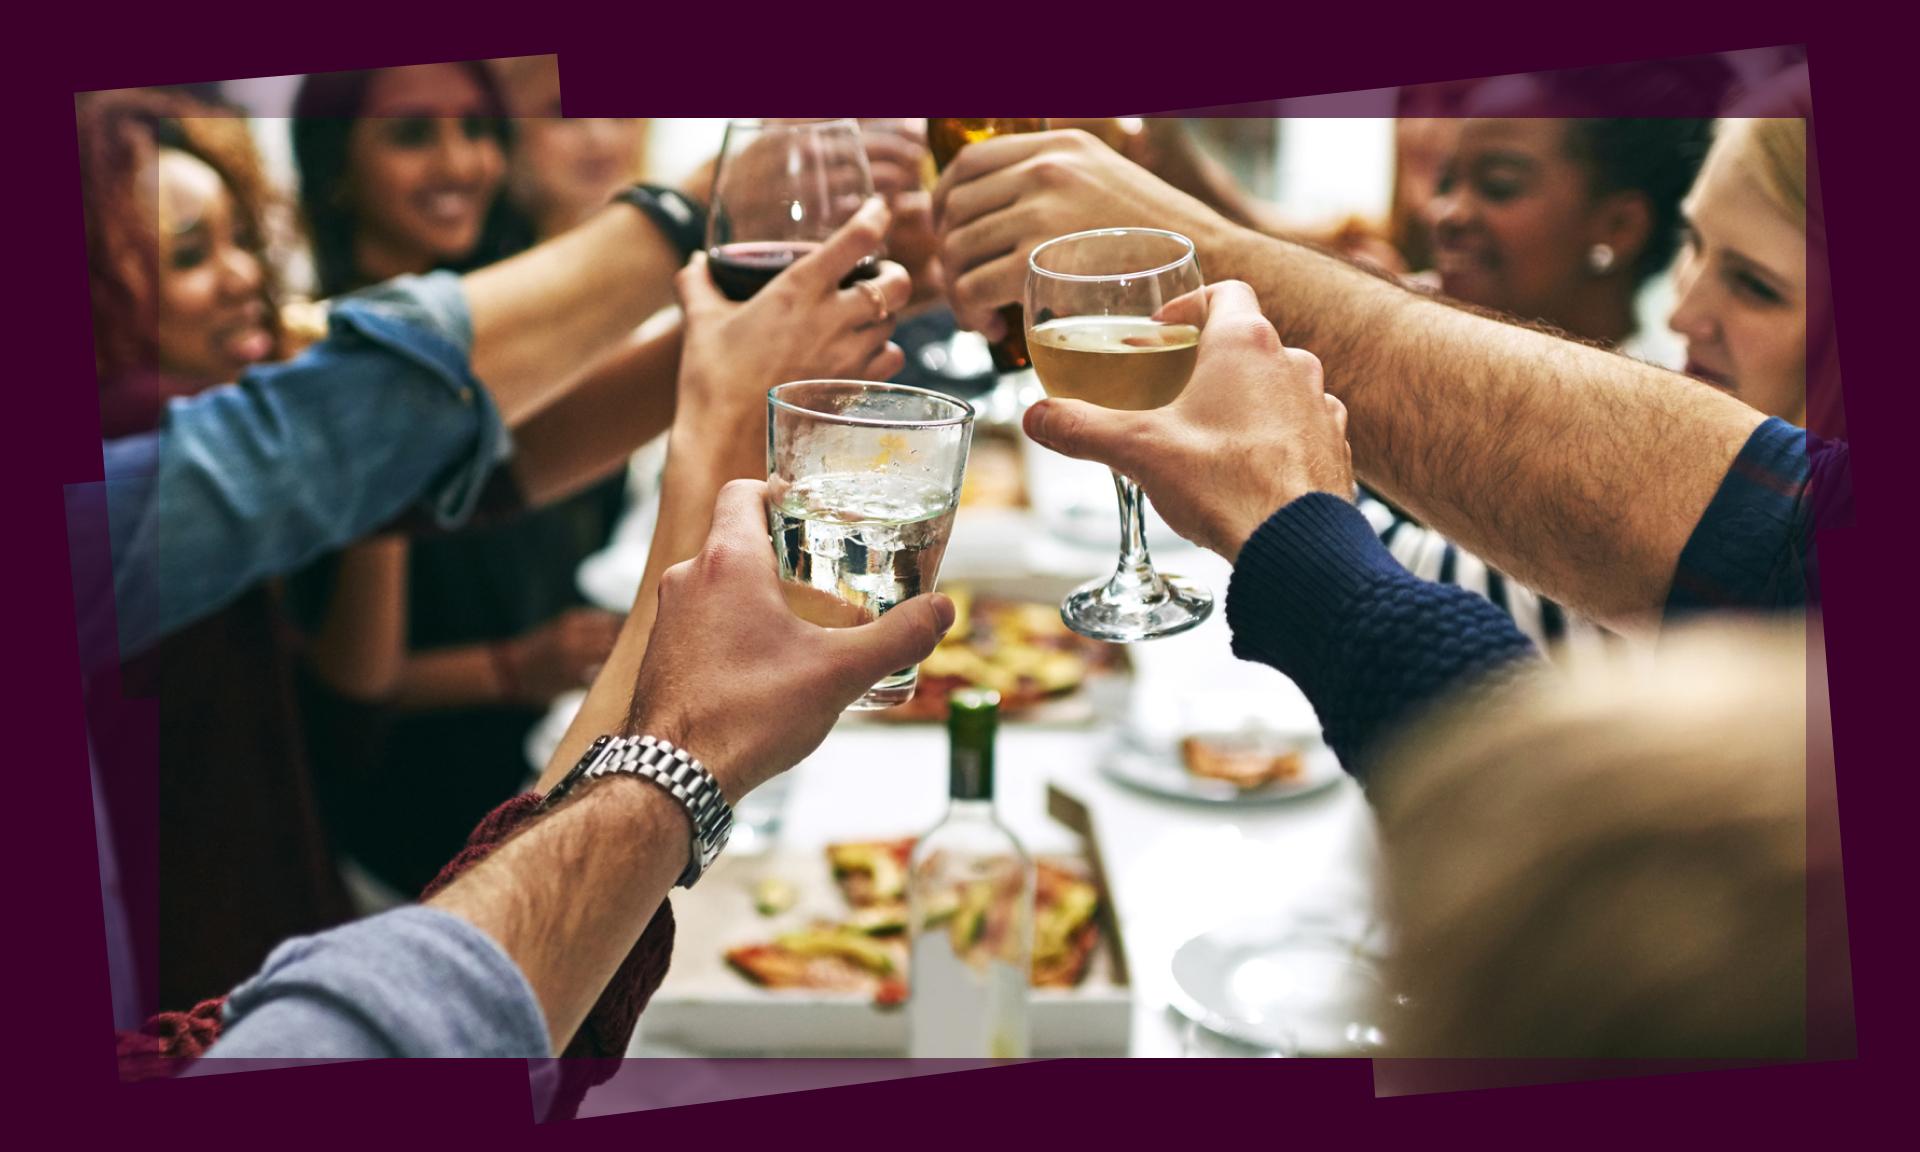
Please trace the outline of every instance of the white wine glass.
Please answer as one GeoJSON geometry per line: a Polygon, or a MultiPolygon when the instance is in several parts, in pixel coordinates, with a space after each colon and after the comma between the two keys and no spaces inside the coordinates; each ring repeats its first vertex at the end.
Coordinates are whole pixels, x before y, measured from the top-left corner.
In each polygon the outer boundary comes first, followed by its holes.
{"type": "MultiPolygon", "coordinates": [[[[1031,252],[1025,300],[1028,346],[1039,382],[1050,396],[1074,399],[1113,409],[1150,410],[1169,404],[1183,391],[1196,363],[1200,324],[1204,323],[1204,283],[1190,239],[1159,229],[1125,228],[1073,233],[1043,243],[1031,252]],[[1162,320],[1164,309],[1179,299],[1181,323],[1162,320]]],[[[1124,643],[1174,635],[1197,626],[1213,612],[1213,594],[1200,584],[1156,571],[1145,542],[1145,499],[1136,482],[1115,470],[1113,477],[1120,509],[1121,543],[1115,572],[1072,591],[1060,606],[1063,620],[1074,631],[1093,638],[1124,643]]]]}

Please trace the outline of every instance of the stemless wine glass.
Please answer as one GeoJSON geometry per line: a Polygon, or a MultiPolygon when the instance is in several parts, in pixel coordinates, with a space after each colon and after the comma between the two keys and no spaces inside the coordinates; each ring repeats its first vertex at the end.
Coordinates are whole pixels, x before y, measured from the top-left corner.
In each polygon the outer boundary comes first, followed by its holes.
{"type": "MultiPolygon", "coordinates": [[[[728,123],[713,183],[708,220],[709,269],[714,282],[730,300],[747,300],[788,266],[817,247],[852,216],[875,191],[858,123],[851,119],[826,120],[733,120],[728,123]]],[[[849,275],[849,281],[875,275],[879,252],[849,275]]]]}
{"type": "MultiPolygon", "coordinates": [[[[1047,394],[1117,409],[1144,410],[1165,406],[1182,392],[1196,363],[1200,323],[1204,322],[1203,282],[1191,240],[1176,233],[1155,229],[1129,228],[1081,232],[1049,240],[1032,251],[1025,298],[1029,345],[1035,370],[1047,394]],[[1161,319],[1164,306],[1183,297],[1179,324],[1161,319]]],[[[1115,572],[1071,592],[1061,604],[1062,620],[1075,631],[1100,640],[1130,642],[1169,636],[1194,627],[1210,616],[1214,600],[1206,587],[1155,571],[1144,536],[1144,498],[1137,484],[1116,470],[1113,475],[1120,508],[1121,544],[1115,572]]]]}
{"type": "MultiPolygon", "coordinates": [[[[780,385],[768,392],[768,517],[783,590],[795,614],[824,627],[854,626],[871,620],[906,599],[933,590],[952,527],[970,444],[975,412],[968,404],[932,391],[899,385],[843,380],[807,380],[780,385]]],[[[850,711],[884,709],[913,698],[918,670],[910,667],[886,676],[850,707],[850,711]]]]}

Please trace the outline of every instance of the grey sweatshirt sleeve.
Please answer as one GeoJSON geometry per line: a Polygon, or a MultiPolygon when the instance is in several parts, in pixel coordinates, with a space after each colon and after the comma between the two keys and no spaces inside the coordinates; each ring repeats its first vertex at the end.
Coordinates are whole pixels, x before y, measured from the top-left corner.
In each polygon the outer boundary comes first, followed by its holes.
{"type": "Polygon", "coordinates": [[[259,973],[234,990],[226,1003],[223,1033],[206,1058],[315,1059],[398,1057],[551,1057],[547,1026],[534,993],[514,963],[492,939],[461,918],[433,908],[409,906],[278,946],[259,973]]]}

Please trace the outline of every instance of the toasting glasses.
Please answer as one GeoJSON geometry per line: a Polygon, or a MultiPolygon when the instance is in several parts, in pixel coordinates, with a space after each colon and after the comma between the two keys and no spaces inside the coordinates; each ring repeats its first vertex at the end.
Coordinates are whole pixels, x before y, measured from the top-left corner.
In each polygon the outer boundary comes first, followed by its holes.
{"type": "MultiPolygon", "coordinates": [[[[1082,232],[1052,239],[1032,251],[1025,298],[1028,344],[1034,368],[1047,394],[1117,409],[1144,410],[1166,406],[1182,392],[1194,368],[1204,307],[1203,282],[1191,240],[1176,233],[1154,229],[1128,228],[1082,232]],[[1190,296],[1180,315],[1195,322],[1171,323],[1160,319],[1165,304],[1190,296]]],[[[1062,618],[1075,632],[1106,641],[1131,642],[1173,635],[1194,627],[1211,615],[1213,595],[1201,585],[1155,571],[1144,536],[1144,496],[1135,482],[1116,471],[1113,475],[1120,511],[1121,542],[1115,571],[1068,594],[1061,607],[1062,618]]]]}

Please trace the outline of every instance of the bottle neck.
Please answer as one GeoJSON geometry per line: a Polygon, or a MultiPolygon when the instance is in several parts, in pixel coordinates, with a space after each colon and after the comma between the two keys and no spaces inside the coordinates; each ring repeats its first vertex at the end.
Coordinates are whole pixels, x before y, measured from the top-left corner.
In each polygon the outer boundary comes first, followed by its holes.
{"type": "Polygon", "coordinates": [[[946,819],[948,822],[967,821],[990,823],[996,820],[994,803],[991,797],[983,798],[974,798],[952,797],[949,803],[946,819]]]}
{"type": "Polygon", "coordinates": [[[980,802],[991,808],[994,786],[994,766],[993,747],[989,741],[954,739],[950,749],[949,795],[953,805],[980,802]]]}

